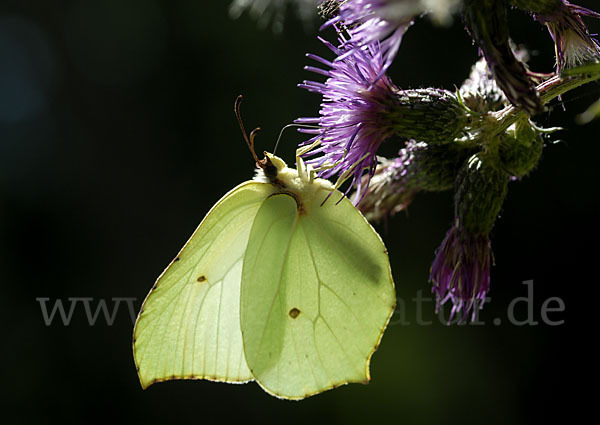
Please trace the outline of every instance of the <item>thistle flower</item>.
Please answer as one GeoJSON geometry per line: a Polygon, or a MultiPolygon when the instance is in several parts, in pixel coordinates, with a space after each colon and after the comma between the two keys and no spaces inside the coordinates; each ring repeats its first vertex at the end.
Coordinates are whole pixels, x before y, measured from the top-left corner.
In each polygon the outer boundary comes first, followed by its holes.
{"type": "Polygon", "coordinates": [[[434,284],[433,288],[436,298],[436,312],[439,311],[439,307],[450,300],[453,306],[450,315],[449,321],[450,323],[456,314],[462,312],[462,320],[466,318],[471,311],[473,321],[477,309],[482,306],[490,286],[490,265],[491,247],[488,235],[478,234],[474,235],[464,234],[456,224],[448,232],[444,240],[436,253],[436,257],[432,265],[430,279],[434,284]]]}
{"type": "Polygon", "coordinates": [[[357,49],[346,43],[344,48],[337,48],[325,40],[321,39],[338,57],[348,49],[353,53],[346,55],[344,59],[333,63],[310,53],[307,56],[329,67],[328,71],[312,67],[305,68],[329,77],[325,83],[306,81],[298,86],[324,95],[319,118],[302,118],[295,121],[299,123],[313,123],[321,125],[319,130],[300,130],[316,135],[304,144],[311,144],[320,139],[320,145],[309,152],[306,156],[323,155],[306,162],[318,168],[322,168],[319,173],[320,177],[328,178],[338,174],[345,178],[352,177],[352,186],[357,187],[357,202],[361,199],[369,179],[363,184],[361,177],[365,171],[370,178],[374,174],[377,162],[375,154],[381,143],[394,133],[393,123],[390,110],[398,89],[387,76],[382,74],[383,58],[378,42],[371,44],[362,49],[357,49]]]}
{"type": "Polygon", "coordinates": [[[566,1],[562,1],[557,9],[551,13],[545,14],[535,14],[537,20],[546,25],[555,43],[555,47],[557,68],[557,72],[561,72],[564,69],[574,67],[589,61],[600,59],[600,46],[597,40],[591,36],[581,16],[589,16],[600,19],[600,14],[588,9],[574,5],[566,1]]]}
{"type": "Polygon", "coordinates": [[[405,32],[412,25],[414,16],[416,11],[413,4],[418,2],[401,0],[348,0],[339,4],[338,15],[323,24],[321,29],[338,23],[342,24],[350,36],[347,46],[342,47],[352,46],[352,49],[344,48],[345,52],[335,60],[342,60],[349,55],[353,54],[353,49],[359,49],[364,48],[378,41],[384,58],[380,73],[384,73],[394,60],[405,32]]]}
{"type": "Polygon", "coordinates": [[[467,80],[465,80],[459,90],[466,106],[472,110],[481,113],[485,113],[499,110],[508,105],[508,102],[502,90],[498,87],[488,66],[485,58],[480,58],[473,66],[467,80]]]}
{"type": "Polygon", "coordinates": [[[410,204],[414,196],[419,191],[412,175],[412,168],[415,161],[415,152],[421,149],[426,149],[426,144],[422,142],[418,143],[411,139],[403,149],[399,150],[398,157],[392,160],[381,157],[378,158],[379,162],[377,169],[360,204],[359,208],[369,221],[379,221],[404,209],[410,204]]]}
{"type": "Polygon", "coordinates": [[[598,60],[600,56],[600,48],[598,42],[590,34],[581,17],[585,16],[600,18],[600,14],[589,9],[572,4],[565,0],[509,0],[511,4],[525,11],[532,13],[536,20],[546,25],[555,44],[557,72],[579,65],[591,60],[598,60]]]}
{"type": "Polygon", "coordinates": [[[344,54],[344,59],[332,62],[314,55],[308,56],[332,69],[328,70],[312,67],[304,68],[330,77],[323,83],[306,81],[298,86],[323,95],[319,118],[299,118],[296,123],[319,124],[320,129],[300,130],[314,135],[306,144],[319,143],[306,156],[322,155],[307,162],[318,168],[320,177],[328,178],[338,174],[340,182],[352,176],[352,183],[348,189],[356,187],[355,203],[359,203],[376,169],[377,162],[376,153],[381,143],[393,135],[406,139],[414,139],[432,144],[450,143],[457,137],[461,136],[470,119],[469,113],[452,92],[434,89],[399,90],[382,71],[384,63],[379,43],[373,43],[359,50],[342,39],[342,47],[338,48],[321,39],[339,57],[344,54]],[[362,179],[364,173],[368,178],[362,179]]]}
{"type": "Polygon", "coordinates": [[[523,109],[531,115],[541,111],[541,102],[534,85],[528,75],[525,67],[516,57],[510,45],[508,31],[508,25],[506,3],[502,0],[467,0],[464,5],[463,12],[463,17],[466,27],[485,58],[491,73],[508,100],[514,105],[523,109]]]}
{"type": "Polygon", "coordinates": [[[457,178],[455,198],[455,221],[438,250],[431,269],[430,279],[433,284],[432,291],[436,294],[437,308],[450,299],[453,305],[450,316],[450,322],[457,313],[462,312],[463,321],[470,312],[474,318],[477,306],[481,307],[490,286],[490,265],[491,249],[489,235],[507,192],[508,174],[496,168],[484,154],[479,153],[471,157],[461,170],[457,178]]]}
{"type": "Polygon", "coordinates": [[[369,221],[379,221],[408,207],[416,193],[423,191],[442,191],[451,189],[456,179],[461,164],[474,153],[474,147],[458,143],[446,145],[431,145],[413,140],[409,140],[404,148],[400,150],[397,157],[392,160],[380,157],[378,166],[359,208],[369,221]]]}
{"type": "MultiPolygon", "coordinates": [[[[542,130],[533,125],[528,119],[518,121],[510,127],[507,130],[500,138],[500,142],[498,148],[498,165],[511,176],[516,177],[523,177],[533,170],[540,160],[544,143],[541,133],[542,130]]],[[[552,131],[555,129],[547,129],[546,131],[552,131]]]]}

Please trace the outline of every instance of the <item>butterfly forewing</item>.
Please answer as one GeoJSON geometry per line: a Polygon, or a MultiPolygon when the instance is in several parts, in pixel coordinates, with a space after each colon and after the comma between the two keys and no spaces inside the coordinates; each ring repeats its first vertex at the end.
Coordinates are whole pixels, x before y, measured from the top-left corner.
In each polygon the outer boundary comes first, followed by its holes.
{"type": "Polygon", "coordinates": [[[228,193],[211,210],[175,259],[159,278],[144,302],[136,323],[134,334],[134,355],[141,383],[144,388],[155,382],[171,379],[206,379],[229,382],[243,382],[253,379],[245,361],[240,325],[239,311],[241,275],[244,254],[253,221],[261,205],[273,191],[273,186],[267,183],[245,182],[228,193]]]}

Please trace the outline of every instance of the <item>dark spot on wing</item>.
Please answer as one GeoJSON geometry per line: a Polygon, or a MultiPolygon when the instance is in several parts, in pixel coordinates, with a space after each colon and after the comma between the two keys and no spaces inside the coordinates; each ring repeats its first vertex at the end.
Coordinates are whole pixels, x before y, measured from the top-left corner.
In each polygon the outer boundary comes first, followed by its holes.
{"type": "Polygon", "coordinates": [[[299,309],[295,308],[292,308],[289,312],[289,316],[294,319],[298,317],[300,313],[301,313],[299,309]]]}
{"type": "Polygon", "coordinates": [[[197,282],[204,282],[208,279],[203,275],[201,275],[201,276],[197,278],[197,282]]]}
{"type": "Polygon", "coordinates": [[[178,257],[177,256],[174,260],[174,262],[178,261],[181,259],[178,257]]]}

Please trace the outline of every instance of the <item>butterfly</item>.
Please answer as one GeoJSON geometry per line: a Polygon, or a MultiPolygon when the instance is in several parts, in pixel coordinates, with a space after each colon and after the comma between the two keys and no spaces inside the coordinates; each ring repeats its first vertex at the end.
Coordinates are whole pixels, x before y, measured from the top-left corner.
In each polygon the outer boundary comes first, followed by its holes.
{"type": "MultiPolygon", "coordinates": [[[[369,364],[395,307],[395,292],[387,251],[380,237],[363,216],[329,181],[315,177],[315,171],[303,163],[300,149],[296,158],[298,169],[289,168],[282,159],[268,153],[259,161],[256,176],[234,188],[214,205],[179,253],[157,280],[144,302],[135,324],[133,346],[135,360],[141,385],[145,388],[156,382],[174,379],[201,379],[232,383],[255,381],[270,394],[284,399],[301,399],[347,383],[370,381],[369,364]],[[340,202],[327,199],[339,195],[340,202]]],[[[253,131],[247,141],[253,153],[253,131]]]]}

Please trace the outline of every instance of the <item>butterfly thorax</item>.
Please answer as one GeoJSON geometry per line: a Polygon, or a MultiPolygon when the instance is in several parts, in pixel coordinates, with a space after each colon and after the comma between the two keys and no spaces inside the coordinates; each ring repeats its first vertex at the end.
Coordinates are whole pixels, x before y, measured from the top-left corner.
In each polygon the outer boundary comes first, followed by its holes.
{"type": "Polygon", "coordinates": [[[264,183],[269,183],[276,187],[276,193],[285,193],[293,197],[298,205],[298,209],[301,214],[310,211],[313,201],[318,198],[320,204],[323,200],[318,196],[318,192],[325,191],[329,194],[334,189],[332,184],[327,180],[314,177],[314,171],[310,170],[310,166],[306,166],[300,157],[297,158],[299,169],[300,171],[288,167],[286,163],[280,158],[274,155],[265,152],[265,156],[277,170],[274,176],[268,176],[263,168],[258,167],[253,180],[264,183]]]}

